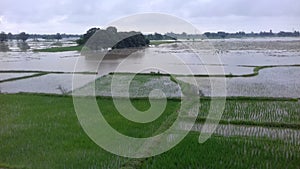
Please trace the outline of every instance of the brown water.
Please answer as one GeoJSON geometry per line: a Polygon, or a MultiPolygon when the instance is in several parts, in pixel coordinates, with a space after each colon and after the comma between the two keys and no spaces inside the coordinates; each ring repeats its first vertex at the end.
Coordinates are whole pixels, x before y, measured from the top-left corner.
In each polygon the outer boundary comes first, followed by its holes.
{"type": "MultiPolygon", "coordinates": [[[[161,45],[157,47],[152,47],[137,51],[133,53],[126,58],[122,57],[116,57],[103,60],[99,67],[99,60],[92,59],[82,55],[78,52],[41,53],[27,52],[0,52],[0,70],[2,79],[7,78],[25,76],[29,74],[22,74],[6,75],[10,72],[3,72],[4,71],[37,71],[60,72],[98,72],[99,76],[107,74],[111,72],[157,72],[175,74],[194,74],[203,75],[208,74],[208,70],[212,74],[220,74],[224,68],[224,74],[231,74],[236,75],[249,74],[253,72],[253,67],[246,67],[250,66],[275,65],[291,65],[300,64],[300,54],[299,39],[287,38],[278,38],[274,39],[246,39],[216,40],[209,40],[215,47],[214,52],[210,52],[207,48],[201,46],[202,42],[188,42],[197,47],[193,52],[188,48],[179,44],[173,44],[161,45]],[[213,57],[221,59],[209,59],[213,57]]],[[[43,92],[47,93],[51,90],[51,93],[55,92],[54,86],[71,86],[69,80],[63,80],[70,76],[60,74],[52,74],[50,75],[9,82],[0,83],[0,88],[2,92],[43,92]],[[57,84],[49,86],[54,80],[57,84]],[[22,84],[21,88],[14,84],[22,84]],[[44,87],[36,87],[40,85],[44,87]]],[[[229,80],[234,85],[232,95],[252,95],[244,90],[235,90],[236,85],[245,86],[250,86],[246,84],[260,83],[265,84],[269,82],[268,77],[275,76],[278,69],[274,69],[274,71],[270,70],[266,71],[261,75],[254,78],[233,78],[229,80]]],[[[275,86],[282,87],[282,81],[290,81],[296,78],[294,72],[299,72],[299,68],[292,69],[286,68],[293,73],[278,74],[281,76],[272,79],[275,86]]],[[[299,86],[297,79],[292,83],[285,83],[289,86],[299,86]]],[[[287,93],[291,93],[295,90],[291,88],[287,93]]],[[[284,92],[275,96],[285,96],[284,92]]],[[[268,95],[267,91],[260,95],[268,95]]],[[[262,88],[270,86],[264,84],[262,88]]],[[[298,96],[298,92],[291,96],[298,96]]],[[[83,74],[80,76],[92,76],[83,74]]]]}

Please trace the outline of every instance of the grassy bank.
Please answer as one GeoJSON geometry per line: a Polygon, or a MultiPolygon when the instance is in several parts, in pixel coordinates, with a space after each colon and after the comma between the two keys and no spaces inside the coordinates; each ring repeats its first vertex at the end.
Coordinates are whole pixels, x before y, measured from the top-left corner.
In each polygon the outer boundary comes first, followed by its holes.
{"type": "Polygon", "coordinates": [[[169,44],[178,42],[176,41],[168,41],[164,40],[166,41],[162,40],[159,40],[155,41],[150,41],[150,44],[148,45],[152,45],[157,46],[163,44],[169,44]]]}
{"type": "MultiPolygon", "coordinates": [[[[191,132],[181,143],[171,150],[161,155],[145,159],[134,160],[117,156],[103,150],[90,140],[81,127],[74,111],[72,97],[68,96],[43,95],[25,94],[0,94],[0,168],[31,168],[35,169],[76,168],[175,168],[298,168],[300,164],[300,160],[299,145],[289,144],[281,140],[265,138],[257,138],[236,136],[232,137],[214,136],[203,144],[198,144],[198,139],[199,133],[191,132]]],[[[156,120],[147,124],[135,123],[124,118],[116,109],[113,105],[113,101],[109,98],[104,98],[98,97],[97,101],[101,111],[106,119],[115,129],[124,134],[135,137],[148,137],[161,132],[161,126],[165,128],[169,127],[164,122],[175,114],[180,105],[179,100],[169,100],[166,108],[163,114],[156,120]]],[[[292,112],[298,108],[296,101],[266,101],[265,104],[260,105],[261,100],[232,100],[228,102],[227,108],[223,120],[236,115],[230,114],[230,110],[239,109],[235,111],[237,115],[243,111],[247,114],[253,111],[265,111],[275,104],[279,104],[278,107],[282,107],[288,109],[292,112]],[[247,109],[247,107],[256,105],[256,108],[251,109],[247,109]]],[[[150,105],[147,99],[135,99],[131,102],[136,108],[142,111],[148,109],[150,105]]],[[[201,111],[206,112],[210,99],[205,99],[201,101],[202,107],[201,111]]],[[[288,113],[291,119],[297,120],[299,114],[292,114],[288,113]]],[[[249,119],[254,121],[250,114],[249,119]]],[[[261,119],[267,119],[267,116],[261,119]]]]}
{"type": "Polygon", "coordinates": [[[35,52],[58,52],[73,51],[81,51],[81,50],[83,46],[70,46],[68,47],[57,47],[42,49],[37,49],[33,51],[35,52]]]}

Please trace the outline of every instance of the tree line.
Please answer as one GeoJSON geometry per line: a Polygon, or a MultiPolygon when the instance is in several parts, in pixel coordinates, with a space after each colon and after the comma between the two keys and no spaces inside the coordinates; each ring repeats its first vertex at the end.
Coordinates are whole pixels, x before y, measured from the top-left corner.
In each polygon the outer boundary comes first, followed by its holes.
{"type": "Polygon", "coordinates": [[[50,34],[52,35],[46,34],[30,34],[23,32],[22,32],[18,34],[7,33],[7,35],[5,32],[1,32],[0,35],[0,41],[3,42],[9,40],[22,40],[24,42],[28,39],[35,39],[33,40],[42,39],[54,39],[59,40],[65,38],[79,38],[80,36],[80,35],[62,34],[59,33],[55,34],[50,34]]]}
{"type": "Polygon", "coordinates": [[[232,38],[254,37],[299,37],[300,35],[299,31],[289,32],[281,31],[277,33],[273,33],[272,29],[268,32],[262,31],[258,33],[250,32],[252,33],[246,33],[242,31],[234,33],[229,33],[221,31],[214,33],[216,32],[206,32],[203,34],[188,34],[184,32],[180,34],[172,33],[167,33],[164,35],[178,39],[201,39],[206,38],[213,39],[232,38]]]}
{"type": "Polygon", "coordinates": [[[149,34],[144,36],[149,40],[175,40],[178,39],[169,35],[163,34],[165,35],[161,34],[155,32],[154,34],[149,34]]]}
{"type": "Polygon", "coordinates": [[[9,40],[17,39],[18,40],[22,40],[24,42],[29,38],[29,34],[24,33],[26,32],[21,32],[20,34],[16,34],[14,35],[10,33],[6,34],[5,32],[1,32],[0,35],[0,40],[1,42],[9,40]]]}
{"type": "Polygon", "coordinates": [[[269,32],[262,31],[258,33],[250,32],[252,33],[246,33],[242,31],[234,33],[229,33],[221,31],[217,32],[206,32],[203,34],[188,34],[184,32],[180,33],[176,33],[170,32],[171,33],[161,34],[157,33],[144,35],[140,32],[131,31],[129,32],[118,32],[116,27],[109,27],[105,29],[95,28],[89,29],[86,33],[82,35],[72,34],[59,34],[61,33],[53,34],[30,34],[23,32],[16,34],[1,32],[0,35],[0,43],[9,40],[21,40],[24,42],[28,39],[54,39],[59,40],[65,38],[79,38],[76,42],[80,45],[84,44],[96,33],[102,36],[100,39],[98,35],[98,40],[97,44],[104,47],[111,46],[114,42],[113,48],[118,48],[137,47],[144,46],[148,45],[150,40],[164,40],[191,39],[201,39],[206,38],[213,39],[232,38],[255,37],[300,37],[299,31],[289,32],[281,31],[277,33],[273,33],[271,29],[269,32]],[[100,42],[101,38],[104,41],[100,42]]]}

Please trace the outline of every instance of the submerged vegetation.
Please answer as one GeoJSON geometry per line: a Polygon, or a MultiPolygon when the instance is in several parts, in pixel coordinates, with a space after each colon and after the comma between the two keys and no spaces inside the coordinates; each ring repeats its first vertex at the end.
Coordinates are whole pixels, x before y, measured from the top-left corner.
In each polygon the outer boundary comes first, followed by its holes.
{"type": "Polygon", "coordinates": [[[58,52],[73,51],[81,51],[83,46],[78,45],[80,46],[76,46],[62,47],[57,47],[42,49],[37,49],[33,51],[35,52],[58,52]]]}

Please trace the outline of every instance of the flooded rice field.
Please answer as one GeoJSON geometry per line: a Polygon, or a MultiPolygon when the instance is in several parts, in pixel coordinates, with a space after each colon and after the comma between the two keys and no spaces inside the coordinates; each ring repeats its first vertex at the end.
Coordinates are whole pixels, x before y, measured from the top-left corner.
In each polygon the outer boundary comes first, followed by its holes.
{"type": "MultiPolygon", "coordinates": [[[[290,67],[276,67],[264,69],[260,70],[258,76],[248,77],[242,77],[226,78],[226,88],[227,96],[242,96],[265,97],[287,97],[300,98],[300,79],[296,77],[300,77],[300,67],[290,67]]],[[[211,96],[211,81],[219,79],[214,77],[208,78],[195,77],[199,88],[205,96],[211,96]]],[[[192,79],[188,77],[179,77],[178,79],[183,81],[189,83],[192,79]]]]}
{"type": "Polygon", "coordinates": [[[53,47],[62,47],[75,46],[77,45],[74,38],[64,38],[66,39],[62,39],[59,41],[52,39],[29,39],[25,42],[23,42],[15,40],[9,41],[7,42],[7,46],[8,46],[10,51],[18,52],[27,51],[32,51],[36,49],[43,49],[53,47]]]}
{"type": "MultiPolygon", "coordinates": [[[[225,125],[219,124],[216,129],[214,133],[214,134],[223,136],[227,137],[234,136],[243,136],[259,138],[268,138],[274,140],[281,140],[285,142],[286,143],[299,145],[300,143],[300,134],[299,130],[284,128],[280,129],[278,128],[274,128],[255,126],[247,126],[239,125],[241,126],[235,125],[225,125]]],[[[192,130],[201,132],[202,130],[202,124],[195,124],[192,130]]]]}
{"type": "Polygon", "coordinates": [[[2,81],[6,81],[8,80],[22,77],[34,75],[34,73],[1,73],[0,76],[0,82],[2,81]]]}
{"type": "MultiPolygon", "coordinates": [[[[166,76],[157,76],[139,75],[132,79],[132,76],[128,75],[107,75],[97,79],[95,83],[95,87],[90,83],[79,89],[74,92],[75,95],[83,95],[88,96],[92,95],[95,90],[95,95],[100,96],[111,96],[113,92],[115,97],[124,97],[128,96],[128,92],[130,97],[140,98],[144,98],[148,97],[151,92],[156,89],[160,89],[164,93],[166,97],[181,97],[181,91],[179,86],[174,82],[170,80],[170,77],[166,76]],[[116,82],[112,91],[111,86],[114,77],[116,82]],[[129,83],[129,88],[127,87],[129,83]]],[[[165,96],[163,96],[159,95],[154,97],[161,98],[165,96]]]]}
{"type": "MultiPolygon", "coordinates": [[[[72,76],[71,72],[77,72],[83,80],[81,81],[81,85],[75,87],[81,87],[86,85],[92,81],[90,79],[98,78],[112,72],[141,73],[148,73],[152,72],[184,75],[191,74],[202,76],[207,74],[214,75],[236,75],[240,76],[253,74],[256,66],[279,66],[260,70],[258,75],[250,77],[238,77],[226,78],[227,87],[226,88],[228,96],[256,96],[279,97],[300,97],[299,79],[300,71],[300,38],[251,38],[247,39],[209,40],[169,44],[164,44],[140,50],[131,54],[127,58],[121,57],[105,58],[99,66],[99,60],[80,55],[80,52],[59,52],[55,53],[45,52],[32,52],[32,50],[24,52],[17,50],[16,42],[10,42],[8,45],[12,51],[6,52],[0,52],[0,81],[8,79],[18,78],[16,81],[0,82],[1,92],[8,93],[26,92],[41,93],[61,93],[61,88],[65,88],[69,93],[72,89],[72,76]],[[23,79],[18,77],[27,76],[45,71],[45,75],[41,76],[23,79]],[[97,77],[87,73],[98,73],[97,77]],[[210,45],[205,45],[208,41],[210,45]],[[218,59],[210,59],[213,57],[218,59]]],[[[180,96],[179,88],[166,77],[152,79],[148,79],[148,84],[140,83],[134,85],[133,93],[142,92],[141,88],[153,88],[156,84],[158,87],[171,86],[170,89],[165,91],[167,96],[180,96]]],[[[32,41],[27,41],[31,49],[47,48],[50,46],[70,46],[75,45],[73,40],[66,40],[57,45],[55,41],[44,42],[32,41]]],[[[209,78],[205,77],[196,77],[200,89],[205,96],[210,96],[211,91],[209,78]]],[[[105,91],[105,87],[98,87],[97,84],[107,83],[108,76],[97,79],[96,86],[97,94],[102,95],[109,95],[109,90],[105,91]]],[[[188,82],[189,78],[180,76],[179,80],[188,82]]]]}
{"type": "MultiPolygon", "coordinates": [[[[35,77],[24,79],[19,80],[0,83],[0,86],[1,92],[6,93],[17,93],[21,92],[30,93],[41,93],[62,94],[66,94],[72,91],[72,81],[73,75],[71,74],[46,74],[46,75],[35,77]]],[[[82,83],[77,86],[78,87],[82,86],[89,82],[93,81],[95,79],[95,75],[76,75],[78,76],[82,79],[82,83]]]]}

